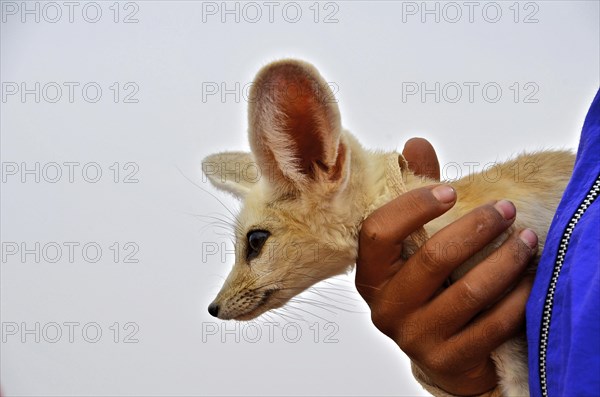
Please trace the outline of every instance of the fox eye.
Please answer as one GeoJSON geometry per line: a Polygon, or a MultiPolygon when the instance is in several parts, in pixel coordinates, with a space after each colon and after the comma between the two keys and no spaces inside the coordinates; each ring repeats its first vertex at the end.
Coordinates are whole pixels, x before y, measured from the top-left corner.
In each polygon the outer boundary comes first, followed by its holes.
{"type": "Polygon", "coordinates": [[[270,234],[268,231],[260,230],[253,230],[247,233],[248,247],[247,260],[255,259],[260,253],[260,251],[270,234]]]}

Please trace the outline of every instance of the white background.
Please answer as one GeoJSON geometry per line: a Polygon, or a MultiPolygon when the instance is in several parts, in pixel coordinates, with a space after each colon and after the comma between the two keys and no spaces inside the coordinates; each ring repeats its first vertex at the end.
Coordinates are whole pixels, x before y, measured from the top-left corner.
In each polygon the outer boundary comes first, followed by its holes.
{"type": "Polygon", "coordinates": [[[239,12],[222,15],[223,3],[144,1],[117,4],[76,2],[71,23],[68,6],[38,3],[39,23],[32,14],[21,15],[22,2],[2,2],[1,49],[1,152],[3,171],[1,214],[2,261],[1,266],[1,384],[3,396],[124,395],[425,395],[410,375],[406,355],[372,326],[367,308],[354,290],[352,275],[322,285],[321,294],[307,297],[336,305],[333,313],[304,302],[291,311],[302,318],[286,328],[282,317],[271,317],[281,323],[269,339],[267,317],[256,323],[262,334],[257,338],[240,324],[216,321],[205,311],[233,262],[232,254],[205,256],[207,244],[233,246],[205,216],[225,216],[227,211],[206,189],[232,210],[238,205],[232,198],[214,190],[200,175],[201,158],[220,150],[247,149],[245,87],[262,65],[282,57],[297,57],[315,64],[328,82],[335,84],[344,125],[369,148],[400,149],[410,136],[426,136],[437,148],[446,178],[468,172],[470,161],[482,166],[525,149],[576,147],[584,115],[599,85],[599,7],[596,1],[477,2],[472,15],[463,3],[426,3],[439,14],[422,14],[423,3],[344,1],[316,4],[312,2],[276,3],[270,23],[268,6],[258,1],[257,7],[231,2],[226,6],[239,12]],[[415,83],[431,90],[439,82],[439,103],[433,94],[403,96],[403,89],[415,83]],[[92,242],[102,247],[102,257],[94,264],[82,257],[82,245],[92,242]],[[202,88],[213,83],[231,90],[239,83],[239,94],[209,95],[202,88]],[[33,249],[40,242],[40,258],[8,254],[8,246],[33,249]],[[90,164],[87,177],[94,177],[93,162],[103,171],[98,183],[87,182],[82,175],[83,165],[90,164]],[[94,89],[82,95],[82,86],[93,81],[101,87],[103,95],[93,104],[94,89]],[[33,94],[7,93],[15,87],[33,89],[39,81],[39,104],[33,94]],[[39,180],[21,171],[39,164],[39,180]],[[62,256],[50,264],[55,243],[63,247],[62,256]],[[77,162],[72,184],[64,162],[77,162]],[[71,344],[65,322],[78,322],[71,344]],[[62,178],[51,184],[56,169],[48,163],[61,164],[62,178]],[[71,264],[65,242],[78,243],[71,264]],[[124,256],[136,246],[135,263],[124,263],[124,256]],[[124,96],[137,88],[136,103],[125,103],[124,96]],[[110,246],[120,242],[118,264],[110,246]],[[76,83],[71,104],[66,83],[76,83]],[[94,326],[102,329],[102,337],[94,344],[94,326]],[[137,183],[124,183],[123,178],[133,172],[137,183]],[[477,83],[472,99],[465,84],[477,83]],[[62,96],[54,103],[56,85],[62,87],[62,96]],[[462,96],[453,104],[457,86],[462,87],[462,96]],[[123,343],[131,331],[137,343],[123,343]],[[121,170],[115,183],[113,163],[121,170]],[[121,90],[115,104],[115,81],[121,90]],[[484,94],[481,87],[490,82],[492,87],[484,94]],[[103,12],[94,24],[96,7],[103,12]],[[302,331],[296,343],[292,343],[298,328],[302,331]],[[127,15],[137,23],[122,23],[127,15]],[[502,88],[497,102],[494,87],[502,88]],[[62,328],[58,339],[54,322],[62,328]],[[114,323],[120,328],[116,343],[114,323]],[[86,340],[81,330],[87,324],[86,340]]]}

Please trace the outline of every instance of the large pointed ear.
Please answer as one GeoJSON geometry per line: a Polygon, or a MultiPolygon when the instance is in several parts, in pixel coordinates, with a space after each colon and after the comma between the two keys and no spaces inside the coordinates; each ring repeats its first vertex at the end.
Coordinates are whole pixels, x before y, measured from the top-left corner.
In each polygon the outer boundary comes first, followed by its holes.
{"type": "Polygon", "coordinates": [[[205,158],[202,162],[202,170],[206,178],[216,187],[221,190],[231,193],[238,198],[243,198],[250,190],[253,185],[258,182],[260,175],[260,171],[251,153],[241,152],[224,152],[211,155],[205,158]]]}
{"type": "Polygon", "coordinates": [[[282,60],[267,65],[258,73],[250,91],[249,100],[249,142],[256,160],[263,172],[267,169],[270,176],[269,182],[282,191],[303,190],[312,185],[326,183],[329,188],[338,189],[345,181],[349,172],[349,150],[342,136],[340,116],[336,100],[329,86],[312,65],[297,60],[282,60]]]}

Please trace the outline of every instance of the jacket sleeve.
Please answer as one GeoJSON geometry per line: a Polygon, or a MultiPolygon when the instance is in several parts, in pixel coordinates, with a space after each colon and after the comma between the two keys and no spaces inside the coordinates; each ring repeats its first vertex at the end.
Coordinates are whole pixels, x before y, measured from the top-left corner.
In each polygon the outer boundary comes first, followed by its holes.
{"type": "Polygon", "coordinates": [[[545,395],[600,396],[600,306],[600,245],[599,241],[600,219],[600,158],[600,92],[599,89],[587,115],[582,130],[573,174],[557,210],[546,240],[526,310],[528,343],[530,393],[532,397],[540,397],[545,395]]]}

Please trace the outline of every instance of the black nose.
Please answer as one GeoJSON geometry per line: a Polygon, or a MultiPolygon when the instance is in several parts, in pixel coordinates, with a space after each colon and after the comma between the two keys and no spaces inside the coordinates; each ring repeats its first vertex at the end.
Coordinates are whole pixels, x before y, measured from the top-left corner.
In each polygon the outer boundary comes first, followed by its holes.
{"type": "Polygon", "coordinates": [[[212,316],[217,317],[219,312],[219,307],[217,304],[211,303],[208,308],[208,311],[212,316]]]}

